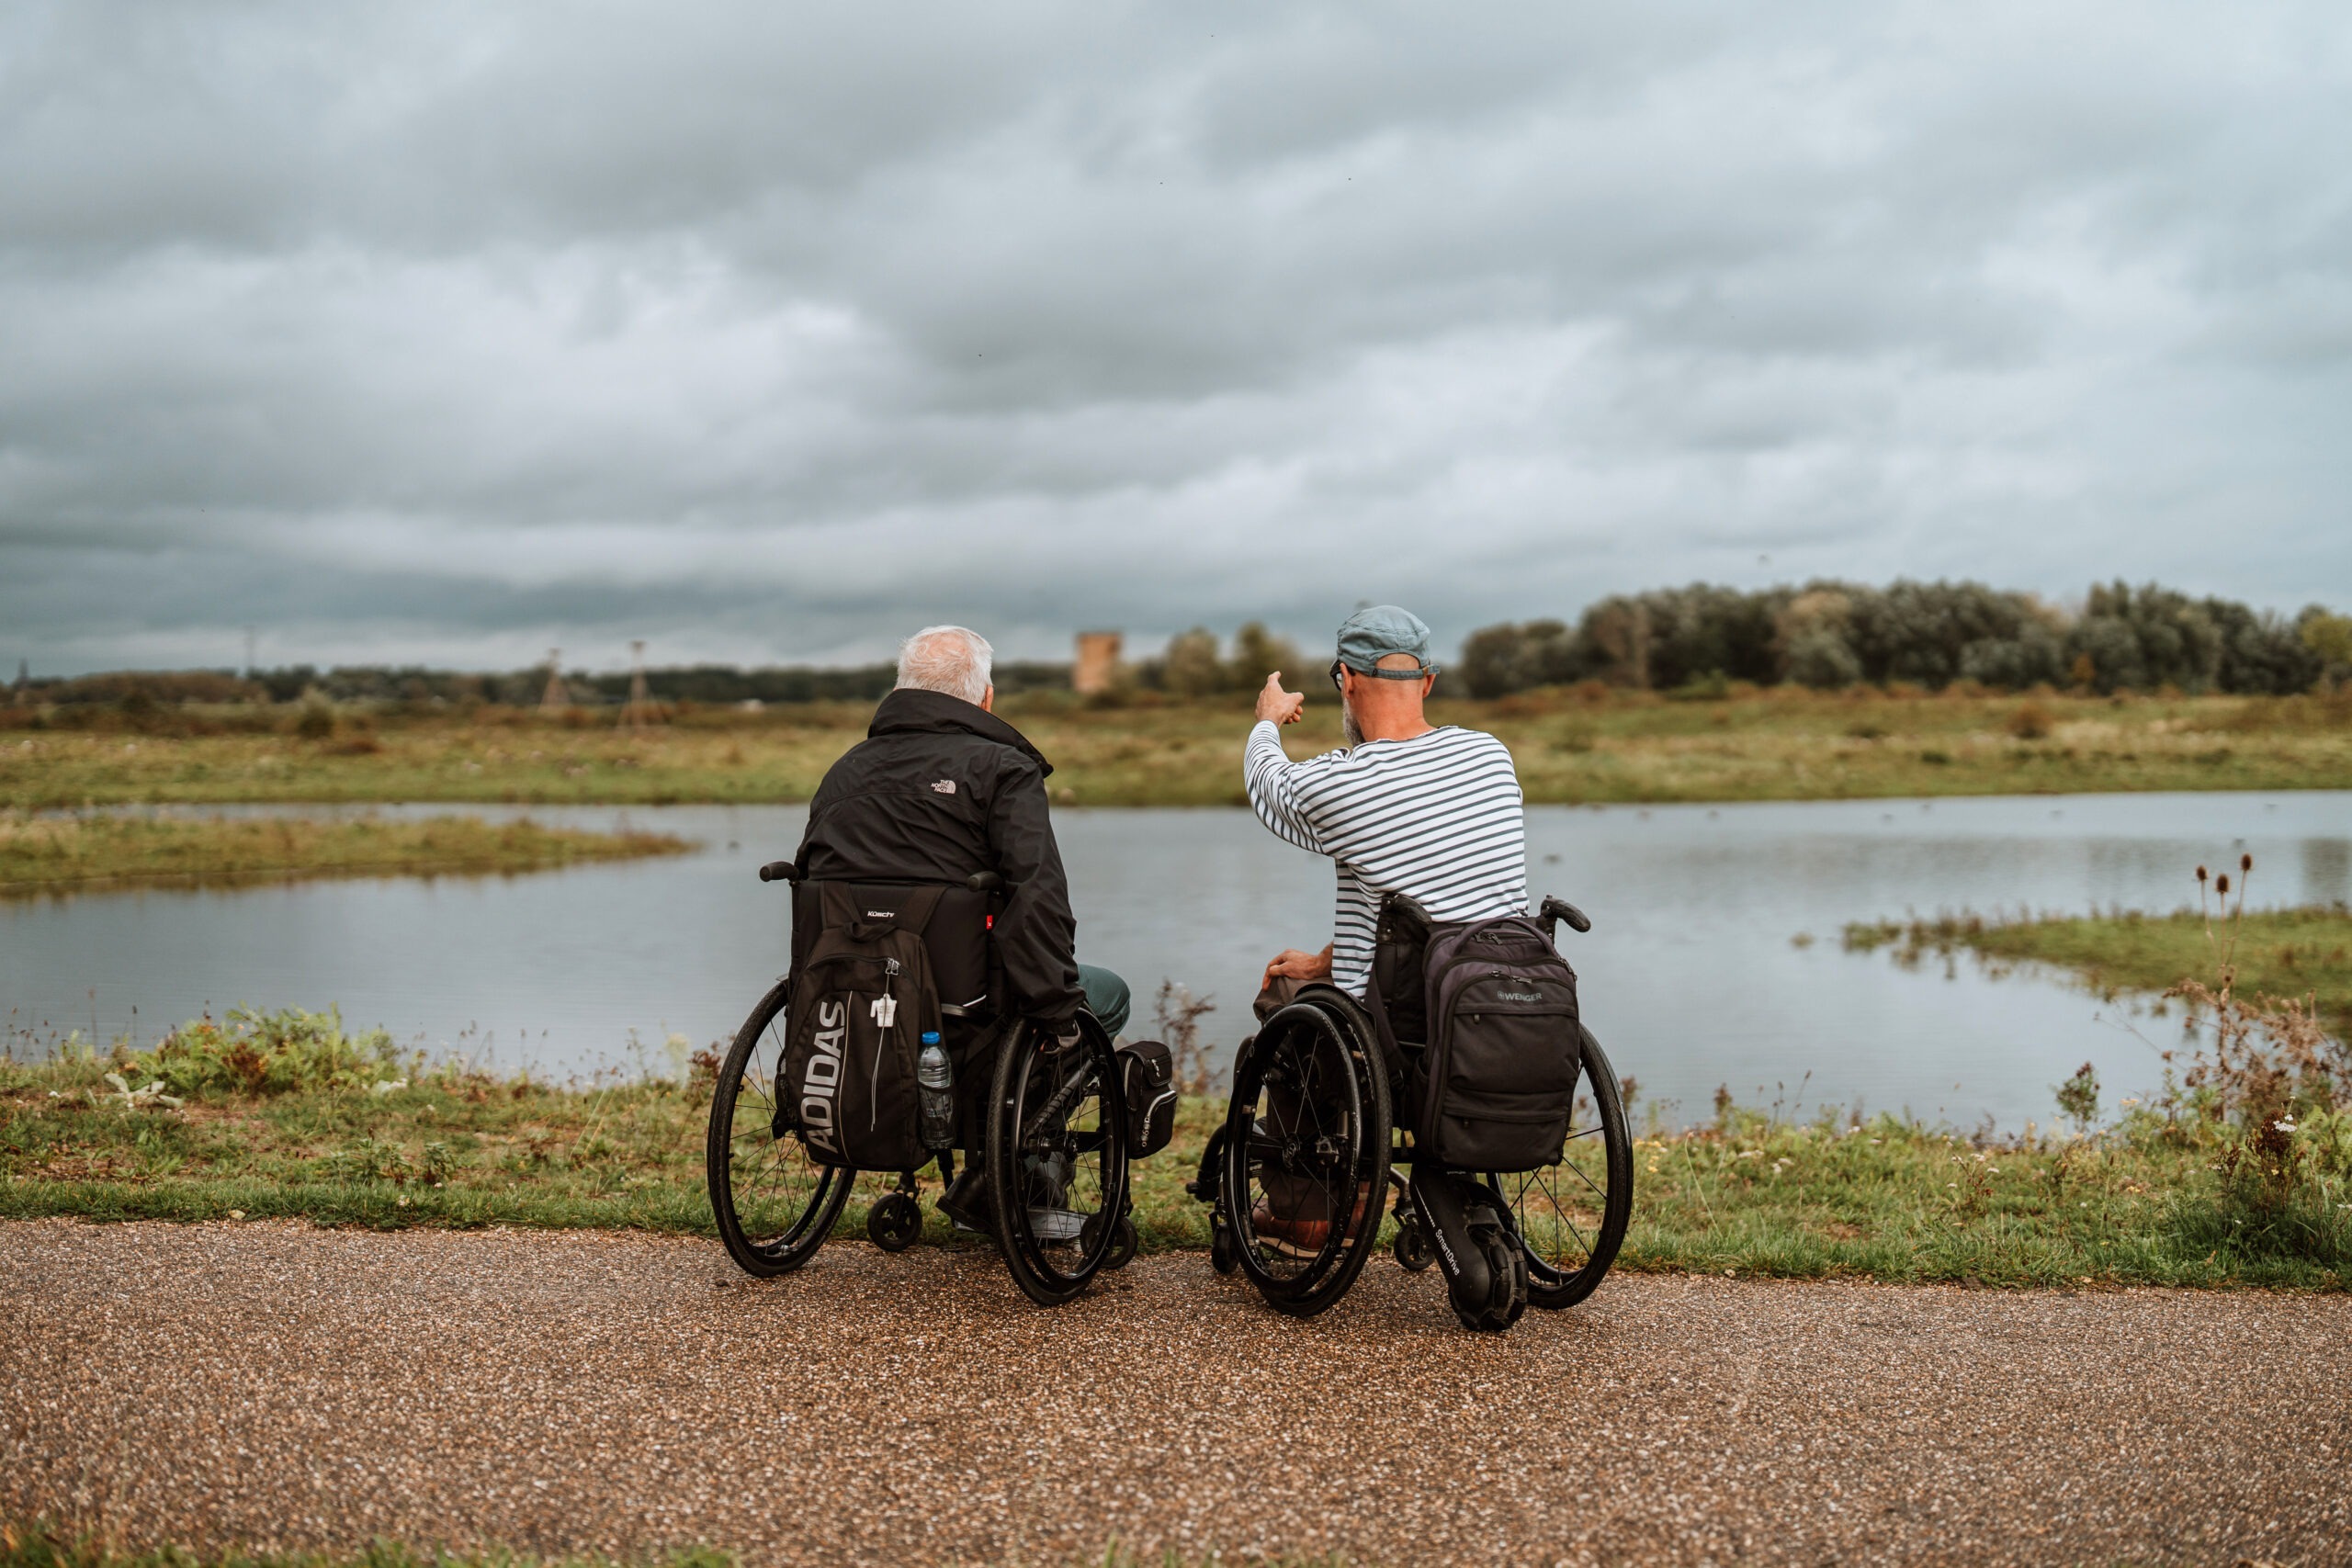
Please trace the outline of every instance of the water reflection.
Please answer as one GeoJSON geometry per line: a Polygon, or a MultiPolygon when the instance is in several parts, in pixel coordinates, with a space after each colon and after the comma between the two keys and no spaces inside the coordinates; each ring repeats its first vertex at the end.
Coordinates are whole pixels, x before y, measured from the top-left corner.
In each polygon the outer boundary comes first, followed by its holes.
{"type": "MultiPolygon", "coordinates": [[[[1765,1102],[1813,1074],[1804,1100],[1912,1110],[1964,1123],[2048,1119],[2051,1086],[2090,1059],[2114,1097],[2153,1086],[2165,1021],[2126,1022],[2083,993],[2030,976],[1992,982],[1967,964],[1912,972],[1839,950],[1846,920],[1952,909],[2169,908],[2194,900],[2193,866],[2255,853],[2256,904],[2352,899],[2352,794],[2330,793],[1875,802],[1531,811],[1532,885],[1582,903],[1597,925],[1566,947],[1581,976],[1589,1019],[1645,1095],[1702,1116],[1717,1084],[1765,1102]]],[[[784,960],[786,900],[752,873],[797,842],[802,811],[783,807],[534,809],[540,820],[672,830],[707,846],[693,856],[518,878],[331,883],[228,892],[151,891],[0,906],[0,1002],[20,1051],[71,1028],[144,1033],[209,1007],[341,1003],[347,1020],[497,1065],[575,1072],[627,1063],[632,1031],[651,1057],[673,1029],[700,1044],[727,1035],[784,960]]],[[[1318,946],[1329,931],[1329,866],[1281,844],[1241,811],[1063,811],[1057,814],[1088,958],[1124,972],[1138,992],[1138,1029],[1162,976],[1216,999],[1206,1031],[1227,1046],[1244,1032],[1259,967],[1283,945],[1318,946]]]]}

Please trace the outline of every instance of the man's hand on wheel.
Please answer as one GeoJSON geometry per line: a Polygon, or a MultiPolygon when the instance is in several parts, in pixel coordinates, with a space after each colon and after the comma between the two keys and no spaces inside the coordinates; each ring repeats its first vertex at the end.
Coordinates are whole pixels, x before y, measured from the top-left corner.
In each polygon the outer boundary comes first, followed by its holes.
{"type": "Polygon", "coordinates": [[[1303,715],[1305,695],[1285,692],[1281,684],[1281,671],[1271,672],[1257,698],[1255,717],[1260,721],[1272,721],[1283,726],[1298,722],[1303,715]]]}
{"type": "Polygon", "coordinates": [[[1267,983],[1278,977],[1294,978],[1302,981],[1329,980],[1332,972],[1331,949],[1328,946],[1320,953],[1310,953],[1298,950],[1284,950],[1268,964],[1264,978],[1267,983]]]}

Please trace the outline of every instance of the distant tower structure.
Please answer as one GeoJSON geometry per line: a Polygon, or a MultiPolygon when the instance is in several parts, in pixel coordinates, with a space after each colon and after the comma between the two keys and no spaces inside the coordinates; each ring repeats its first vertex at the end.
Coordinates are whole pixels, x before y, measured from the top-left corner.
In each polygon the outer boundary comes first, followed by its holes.
{"type": "Polygon", "coordinates": [[[560,649],[550,648],[548,659],[548,680],[543,692],[541,705],[547,709],[561,709],[571,706],[570,695],[560,673],[560,649]]]}
{"type": "Polygon", "coordinates": [[[29,688],[28,660],[20,659],[18,671],[13,689],[13,697],[20,703],[28,694],[29,688]]]}
{"type": "Polygon", "coordinates": [[[1123,633],[1116,631],[1083,631],[1077,634],[1075,664],[1072,678],[1073,689],[1081,696],[1111,691],[1117,685],[1123,645],[1123,633]]]}
{"type": "Polygon", "coordinates": [[[632,673],[629,695],[621,716],[621,726],[633,731],[645,729],[655,716],[647,684],[643,657],[646,645],[644,639],[632,639],[632,673]]]}

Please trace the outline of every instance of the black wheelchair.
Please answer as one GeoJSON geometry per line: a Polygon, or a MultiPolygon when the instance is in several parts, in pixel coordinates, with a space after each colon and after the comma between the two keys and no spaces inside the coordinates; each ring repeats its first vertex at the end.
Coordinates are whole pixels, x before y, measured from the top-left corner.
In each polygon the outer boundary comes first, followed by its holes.
{"type": "MultiPolygon", "coordinates": [[[[1474,1330],[1507,1329],[1527,1307],[1564,1309],[1590,1296],[1614,1260],[1628,1225],[1633,1189],[1632,1143],[1617,1079],[1600,1043],[1579,1023],[1582,1065],[1559,1159],[1529,1172],[1449,1172],[1419,1159],[1411,1136],[1420,1042],[1388,1039],[1362,1001],[1325,983],[1304,987],[1238,1051],[1227,1122],[1212,1137],[1189,1191],[1212,1206],[1212,1264],[1221,1273],[1241,1272],[1276,1311],[1305,1318],[1333,1307],[1354,1284],[1379,1238],[1386,1193],[1395,1190],[1393,1253],[1406,1269],[1419,1273],[1439,1260],[1430,1199],[1464,1184],[1496,1223],[1467,1229],[1481,1256],[1470,1267],[1491,1286],[1462,1296],[1463,1260],[1445,1258],[1457,1317],[1474,1330]]],[[[1538,919],[1588,931],[1590,922],[1572,906],[1546,897],[1538,919]]],[[[1376,960],[1373,983],[1391,998],[1420,980],[1417,960],[1408,973],[1385,975],[1376,960]]],[[[1384,939],[1398,912],[1394,900],[1381,919],[1384,939]]]]}
{"type": "MultiPolygon", "coordinates": [[[[955,1070],[956,1147],[986,1163],[996,1239],[1019,1288],[1039,1304],[1059,1304],[1081,1293],[1101,1269],[1124,1266],[1136,1251],[1127,1183],[1126,1106],[1112,1041],[1091,1014],[1080,1012],[1078,1042],[1067,1046],[1027,1020],[1001,1013],[994,998],[1004,992],[988,930],[1011,891],[991,873],[945,887],[922,931],[944,1014],[944,1042],[955,1070]]],[[[760,998],[719,1067],[707,1140],[707,1190],[728,1254],[749,1274],[773,1278],[801,1267],[835,1233],[863,1182],[865,1234],[885,1251],[901,1251],[920,1238],[923,1224],[916,1169],[863,1173],[814,1158],[779,1093],[792,986],[820,923],[823,887],[786,861],[762,867],[761,881],[787,880],[794,887],[791,970],[760,998]]],[[[855,908],[896,908],[909,884],[849,884],[855,908]]],[[[941,1179],[954,1180],[955,1148],[934,1152],[941,1179]]]]}

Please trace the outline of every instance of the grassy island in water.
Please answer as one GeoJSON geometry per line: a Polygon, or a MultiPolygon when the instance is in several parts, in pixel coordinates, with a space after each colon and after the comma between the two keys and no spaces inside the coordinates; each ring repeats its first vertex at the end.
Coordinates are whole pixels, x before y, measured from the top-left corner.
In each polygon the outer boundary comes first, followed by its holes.
{"type": "Polygon", "coordinates": [[[492,824],[466,815],[398,819],[368,817],[321,821],[273,817],[236,818],[156,817],[105,813],[84,816],[0,814],[0,898],[135,886],[232,886],[330,877],[521,873],[591,862],[682,852],[690,845],[672,835],[548,828],[525,818],[492,824]]]}

